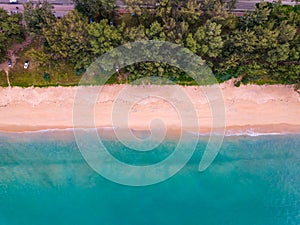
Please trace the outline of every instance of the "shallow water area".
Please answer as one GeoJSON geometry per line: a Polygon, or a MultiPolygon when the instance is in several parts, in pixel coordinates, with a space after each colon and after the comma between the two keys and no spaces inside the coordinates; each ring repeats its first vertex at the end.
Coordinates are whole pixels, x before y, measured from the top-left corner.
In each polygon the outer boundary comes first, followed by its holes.
{"type": "MultiPolygon", "coordinates": [[[[72,130],[19,133],[0,133],[0,224],[9,225],[29,224],[33,225],[48,224],[83,224],[87,225],[102,224],[192,224],[247,224],[300,224],[300,134],[249,136],[245,135],[225,137],[221,150],[212,164],[203,173],[197,170],[207,142],[207,136],[201,136],[192,158],[188,162],[176,175],[158,184],[148,186],[136,187],[120,185],[104,178],[89,167],[78,149],[72,130]]],[[[153,150],[141,152],[130,149],[125,146],[116,139],[104,138],[103,142],[108,148],[113,156],[123,162],[135,165],[145,165],[158,163],[171,155],[177,142],[173,140],[167,140],[153,150]]],[[[147,137],[147,133],[143,136],[139,134],[141,138],[147,137]]]]}

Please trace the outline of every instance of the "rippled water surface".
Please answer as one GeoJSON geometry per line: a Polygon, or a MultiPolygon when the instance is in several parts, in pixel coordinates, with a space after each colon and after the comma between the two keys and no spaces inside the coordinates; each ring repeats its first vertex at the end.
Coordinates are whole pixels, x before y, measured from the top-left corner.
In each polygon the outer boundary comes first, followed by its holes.
{"type": "MultiPolygon", "coordinates": [[[[70,134],[64,135],[53,132],[14,134],[0,134],[0,225],[94,225],[98,224],[109,225],[142,225],[146,224],[169,225],[232,224],[237,225],[244,224],[271,225],[300,224],[300,135],[280,135],[251,137],[243,136],[226,138],[219,154],[211,166],[205,172],[199,172],[198,167],[206,142],[202,137],[193,156],[186,166],[174,176],[159,184],[143,187],[133,187],[120,185],[107,180],[92,170],[84,160],[77,147],[74,139],[70,134]]],[[[165,142],[154,151],[139,153],[126,148],[116,141],[106,141],[105,143],[115,157],[124,162],[140,165],[156,163],[170,155],[175,144],[171,141],[165,142]]]]}

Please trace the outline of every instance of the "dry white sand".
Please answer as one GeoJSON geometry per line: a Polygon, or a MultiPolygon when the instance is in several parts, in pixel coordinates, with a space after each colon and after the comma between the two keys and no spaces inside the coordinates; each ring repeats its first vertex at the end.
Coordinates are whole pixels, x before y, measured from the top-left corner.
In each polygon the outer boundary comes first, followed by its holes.
{"type": "MultiPolygon", "coordinates": [[[[223,122],[227,133],[254,132],[279,133],[294,132],[300,133],[300,95],[291,86],[277,85],[267,85],[263,86],[251,85],[243,86],[236,88],[229,82],[219,86],[219,91],[224,97],[220,99],[213,93],[209,100],[201,87],[192,86],[188,87],[174,86],[138,86],[118,85],[104,86],[94,106],[95,114],[95,127],[116,127],[121,128],[129,126],[130,129],[148,130],[153,119],[157,118],[163,121],[168,130],[189,129],[196,131],[205,132],[209,131],[212,127],[213,118],[222,122],[216,125],[221,127],[223,122]],[[193,117],[193,109],[197,112],[198,127],[193,117]],[[222,101],[224,102],[225,120],[222,120],[222,101]]],[[[61,129],[74,127],[73,117],[74,101],[78,87],[21,88],[15,87],[11,88],[0,88],[0,131],[31,131],[49,129],[61,129]]],[[[82,123],[77,123],[75,127],[88,127],[91,125],[85,123],[85,118],[82,118],[82,123]]],[[[82,102],[93,105],[93,101],[87,96],[82,102]]],[[[85,90],[90,92],[98,87],[84,87],[85,90]]]]}

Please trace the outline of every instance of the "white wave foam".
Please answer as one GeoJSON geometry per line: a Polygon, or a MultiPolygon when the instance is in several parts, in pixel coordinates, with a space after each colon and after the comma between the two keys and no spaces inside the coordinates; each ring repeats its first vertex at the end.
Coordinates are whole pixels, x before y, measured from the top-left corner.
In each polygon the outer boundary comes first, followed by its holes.
{"type": "MultiPolygon", "coordinates": [[[[13,133],[20,134],[29,134],[31,133],[36,134],[40,133],[61,132],[68,132],[76,130],[86,131],[87,132],[92,131],[95,129],[102,131],[112,131],[115,129],[112,127],[102,127],[100,128],[58,128],[44,129],[32,131],[15,131],[11,132],[3,131],[0,130],[0,134],[15,134],[13,133]]],[[[225,132],[224,136],[254,136],[252,137],[260,136],[264,136],[285,135],[289,135],[296,134],[294,135],[300,134],[300,132],[295,132],[297,133],[291,132],[257,132],[252,130],[238,131],[230,130],[225,132]]],[[[186,133],[197,136],[214,136],[212,135],[219,136],[223,136],[223,134],[221,133],[212,133],[208,132],[204,133],[188,131],[185,131],[186,133]]]]}

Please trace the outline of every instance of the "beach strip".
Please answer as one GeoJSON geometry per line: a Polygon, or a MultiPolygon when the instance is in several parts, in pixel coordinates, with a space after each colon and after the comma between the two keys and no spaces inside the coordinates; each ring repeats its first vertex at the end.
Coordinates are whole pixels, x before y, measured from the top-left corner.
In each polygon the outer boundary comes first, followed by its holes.
{"type": "MultiPolygon", "coordinates": [[[[158,118],[169,133],[185,130],[204,134],[212,131],[221,132],[225,129],[227,135],[247,133],[300,133],[300,94],[295,92],[292,86],[278,85],[249,85],[236,87],[230,82],[219,85],[219,89],[221,94],[224,112],[213,113],[214,99],[206,97],[203,87],[193,86],[167,86],[145,85],[138,86],[122,85],[112,85],[101,87],[101,91],[95,101],[91,101],[95,121],[92,127],[74,123],[73,116],[79,114],[74,111],[74,104],[80,104],[76,98],[78,94],[78,87],[22,88],[18,87],[8,88],[0,88],[0,131],[9,132],[17,132],[74,128],[111,128],[139,130],[146,130],[155,129],[155,122],[158,118]],[[193,119],[186,123],[182,122],[189,119],[189,113],[175,106],[185,105],[185,101],[190,102],[197,118],[197,124],[193,123],[193,119]],[[183,98],[177,97],[179,89],[187,95],[183,98]],[[216,125],[212,122],[224,117],[220,123],[216,125]],[[139,93],[145,93],[145,97],[139,100],[139,93]],[[149,96],[147,90],[151,90],[149,96]],[[121,107],[126,105],[125,110],[121,107]]],[[[97,89],[97,87],[84,87],[88,92],[97,89]]]]}

